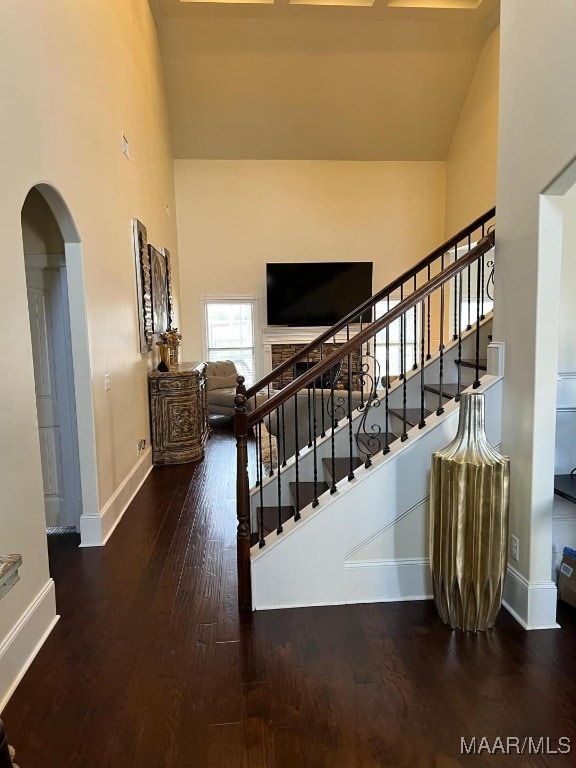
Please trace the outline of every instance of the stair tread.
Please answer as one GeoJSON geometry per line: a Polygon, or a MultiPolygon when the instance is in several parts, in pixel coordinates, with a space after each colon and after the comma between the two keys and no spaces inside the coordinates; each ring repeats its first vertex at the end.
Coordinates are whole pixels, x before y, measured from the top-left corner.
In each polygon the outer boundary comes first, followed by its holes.
{"type": "MultiPolygon", "coordinates": [[[[442,395],[447,398],[454,398],[458,393],[458,384],[450,383],[442,383],[442,395]]],[[[433,384],[428,384],[424,386],[425,390],[436,394],[440,394],[440,385],[438,382],[433,384]]],[[[466,388],[466,385],[461,385],[461,390],[466,388]]]]}
{"type": "MultiPolygon", "coordinates": [[[[460,365],[463,367],[476,368],[476,363],[474,359],[463,359],[460,361],[456,360],[454,361],[456,365],[460,365]]],[[[487,359],[479,359],[479,367],[478,365],[479,370],[487,371],[487,359]]]]}
{"type": "Polygon", "coordinates": [[[329,489],[328,484],[322,481],[318,481],[316,484],[316,495],[314,492],[314,482],[310,481],[300,481],[299,483],[293,482],[289,484],[291,496],[294,504],[294,508],[296,508],[296,487],[298,484],[299,496],[299,510],[301,510],[313,502],[315,496],[318,497],[329,489]]]}
{"type": "MultiPolygon", "coordinates": [[[[258,524],[260,524],[261,509],[263,513],[263,519],[264,537],[278,528],[278,506],[269,506],[267,507],[258,507],[256,511],[258,524]]],[[[294,506],[280,506],[280,515],[282,524],[294,516],[294,506]]],[[[251,534],[251,545],[257,544],[260,536],[256,532],[251,534]]]]}
{"type": "MultiPolygon", "coordinates": [[[[335,483],[348,476],[350,468],[350,459],[347,457],[335,457],[334,462],[334,470],[335,474],[334,479],[335,483]]],[[[333,462],[331,458],[323,458],[322,462],[329,476],[332,477],[333,462]]],[[[362,465],[362,460],[356,456],[352,456],[352,464],[353,470],[362,465]]]]}
{"type": "MultiPolygon", "coordinates": [[[[413,426],[419,425],[421,418],[421,408],[406,408],[406,423],[413,426]]],[[[394,415],[402,421],[404,420],[403,408],[397,409],[390,409],[389,413],[394,415]]],[[[433,412],[427,409],[424,409],[424,418],[426,418],[433,412]]]]}

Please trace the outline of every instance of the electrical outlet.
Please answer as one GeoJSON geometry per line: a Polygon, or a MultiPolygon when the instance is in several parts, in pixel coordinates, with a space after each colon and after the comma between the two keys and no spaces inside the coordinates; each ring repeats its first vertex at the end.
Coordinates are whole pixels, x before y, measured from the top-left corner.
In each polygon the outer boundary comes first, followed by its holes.
{"type": "Polygon", "coordinates": [[[516,561],[520,560],[519,559],[519,541],[518,537],[511,535],[510,540],[510,557],[516,561]]]}
{"type": "Polygon", "coordinates": [[[137,443],[137,454],[139,454],[146,449],[146,439],[140,439],[137,443]]]}

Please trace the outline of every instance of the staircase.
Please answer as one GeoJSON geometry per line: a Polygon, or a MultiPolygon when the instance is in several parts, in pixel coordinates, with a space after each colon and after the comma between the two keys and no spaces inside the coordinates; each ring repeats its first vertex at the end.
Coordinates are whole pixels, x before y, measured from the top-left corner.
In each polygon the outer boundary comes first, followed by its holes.
{"type": "Polygon", "coordinates": [[[366,554],[387,546],[382,536],[402,535],[410,515],[410,526],[418,528],[420,540],[426,523],[424,499],[431,451],[446,444],[454,432],[460,393],[468,387],[484,388],[488,400],[498,398],[498,378],[487,374],[487,350],[491,337],[491,293],[494,233],[491,227],[493,209],[440,247],[247,391],[239,377],[235,423],[238,451],[237,467],[239,604],[245,608],[402,598],[411,580],[417,592],[427,589],[423,558],[378,559],[378,596],[370,591],[366,554]],[[312,353],[332,341],[335,349],[295,379],[292,375],[297,362],[309,362],[312,353]],[[254,477],[248,478],[248,452],[256,453],[254,477]],[[330,371],[340,371],[344,360],[347,376],[330,380],[330,371]],[[336,335],[346,333],[346,344],[336,347],[336,335]],[[372,323],[362,322],[368,308],[372,313],[372,323]],[[271,390],[272,380],[281,382],[280,390],[271,390]],[[398,582],[398,596],[390,585],[398,582]],[[351,359],[360,361],[354,372],[351,359]]]}

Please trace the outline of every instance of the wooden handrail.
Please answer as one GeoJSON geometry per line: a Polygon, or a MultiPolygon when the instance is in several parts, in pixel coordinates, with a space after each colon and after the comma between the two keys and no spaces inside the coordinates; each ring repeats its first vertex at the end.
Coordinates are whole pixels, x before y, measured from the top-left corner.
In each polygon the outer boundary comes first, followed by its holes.
{"type": "MultiPolygon", "coordinates": [[[[378,319],[368,325],[345,343],[276,393],[247,415],[243,409],[242,417],[246,416],[246,427],[251,428],[269,414],[341,360],[359,348],[366,342],[432,293],[443,284],[447,282],[494,247],[495,235],[493,230],[478,242],[476,246],[459,259],[451,264],[378,319]]],[[[240,392],[241,397],[248,397],[249,389],[245,394],[240,392]]],[[[236,435],[242,434],[235,427],[236,435]]]]}
{"type": "MultiPolygon", "coordinates": [[[[370,309],[379,301],[386,297],[435,261],[438,257],[454,248],[469,235],[495,217],[495,208],[493,207],[464,228],[409,269],[391,282],[327,330],[323,332],[311,342],[267,374],[255,384],[246,390],[246,398],[250,398],[277,378],[287,370],[291,370],[296,362],[304,358],[311,352],[330,339],[343,329],[370,309]]],[[[313,369],[319,373],[318,368],[313,369]]],[[[370,324],[371,329],[374,324],[370,324]]]]}

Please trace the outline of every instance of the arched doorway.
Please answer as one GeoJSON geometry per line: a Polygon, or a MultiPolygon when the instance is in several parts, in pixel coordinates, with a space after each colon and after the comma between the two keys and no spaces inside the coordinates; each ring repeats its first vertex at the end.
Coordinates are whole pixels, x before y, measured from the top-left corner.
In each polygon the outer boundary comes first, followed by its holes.
{"type": "Polygon", "coordinates": [[[76,531],[80,534],[84,516],[98,514],[98,503],[91,380],[80,238],[69,210],[59,193],[51,185],[39,184],[29,192],[24,202],[21,215],[34,371],[47,529],[51,531],[76,531]]]}

